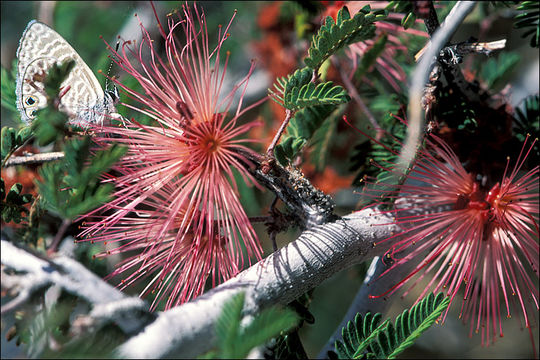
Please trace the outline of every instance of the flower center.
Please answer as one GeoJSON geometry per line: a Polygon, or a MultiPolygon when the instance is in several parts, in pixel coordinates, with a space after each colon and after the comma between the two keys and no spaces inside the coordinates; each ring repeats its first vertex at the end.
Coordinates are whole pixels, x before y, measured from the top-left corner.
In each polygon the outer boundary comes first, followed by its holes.
{"type": "Polygon", "coordinates": [[[220,147],[221,143],[219,140],[212,136],[207,136],[209,137],[204,138],[201,144],[202,148],[208,153],[213,153],[218,151],[220,147]]]}

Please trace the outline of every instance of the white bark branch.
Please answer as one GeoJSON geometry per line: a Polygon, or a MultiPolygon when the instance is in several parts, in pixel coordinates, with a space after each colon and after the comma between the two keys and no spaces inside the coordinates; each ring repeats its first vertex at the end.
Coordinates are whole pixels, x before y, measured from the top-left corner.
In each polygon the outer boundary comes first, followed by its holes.
{"type": "Polygon", "coordinates": [[[409,122],[407,136],[401,151],[398,167],[404,172],[410,165],[416,154],[417,148],[420,142],[424,126],[424,117],[422,103],[423,91],[429,79],[429,75],[434,65],[441,50],[447,43],[468,14],[475,8],[476,1],[458,1],[431,39],[428,47],[425,53],[420,60],[413,73],[409,93],[408,118],[409,122]]]}
{"type": "Polygon", "coordinates": [[[117,356],[128,358],[159,358],[169,356],[180,358],[193,358],[211,349],[215,342],[214,325],[221,312],[223,304],[230,298],[241,291],[245,292],[245,316],[252,315],[269,306],[277,304],[287,304],[334,274],[348,267],[382,254],[388,249],[388,243],[384,246],[374,246],[375,242],[389,237],[397,228],[388,224],[392,222],[391,218],[372,209],[367,209],[334,222],[314,227],[303,232],[298,239],[226,282],[191,302],[159,314],[157,320],[148,326],[139,334],[131,338],[117,349],[117,356]]]}
{"type": "Polygon", "coordinates": [[[38,254],[33,254],[19,247],[2,238],[1,243],[2,287],[18,291],[19,295],[0,310],[3,313],[14,310],[33,294],[43,288],[54,285],[88,302],[93,309],[85,324],[96,326],[106,320],[114,320],[128,334],[138,330],[144,326],[150,314],[139,316],[134,320],[132,316],[125,315],[139,311],[146,312],[147,306],[139,297],[128,297],[120,291],[107,283],[76,261],[66,256],[59,256],[50,260],[38,254]],[[27,273],[24,275],[15,275],[9,274],[9,270],[27,273]]]}
{"type": "MultiPolygon", "coordinates": [[[[214,325],[221,312],[223,304],[234,295],[242,291],[246,292],[245,316],[250,316],[269,306],[277,304],[287,304],[341,270],[384,253],[390,245],[375,246],[376,242],[389,237],[397,228],[391,224],[391,216],[381,214],[374,209],[366,209],[333,222],[314,227],[303,232],[298,239],[226,282],[191,302],[158,314],[156,320],[119,347],[116,354],[120,357],[131,358],[157,358],[168,356],[193,358],[211,349],[215,343],[214,325]]],[[[26,289],[33,285],[28,281],[56,285],[84,299],[94,306],[92,312],[86,317],[79,319],[74,326],[83,330],[109,319],[132,321],[122,327],[127,333],[133,333],[144,327],[144,304],[141,299],[127,297],[73,260],[64,256],[60,256],[51,260],[30,253],[6,241],[1,241],[3,272],[9,269],[27,273],[21,286],[26,289]]]]}

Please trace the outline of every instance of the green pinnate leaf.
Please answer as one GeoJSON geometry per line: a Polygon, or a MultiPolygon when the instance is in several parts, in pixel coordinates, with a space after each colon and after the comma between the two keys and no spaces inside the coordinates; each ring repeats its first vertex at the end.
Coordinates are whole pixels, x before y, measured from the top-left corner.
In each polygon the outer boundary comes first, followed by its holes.
{"type": "Polygon", "coordinates": [[[374,22],[382,19],[386,16],[384,10],[371,13],[368,5],[362,9],[351,18],[348,9],[345,7],[338,12],[336,23],[331,17],[327,17],[325,23],[313,37],[310,48],[308,50],[308,55],[304,60],[305,64],[312,69],[317,70],[325,60],[337,51],[347,45],[372,38],[375,34],[375,29],[374,22]]]}
{"type": "Polygon", "coordinates": [[[8,127],[3,127],[1,131],[1,155],[3,160],[15,147],[16,141],[16,133],[15,129],[8,127]]]}
{"type": "Polygon", "coordinates": [[[19,114],[16,104],[16,98],[15,93],[17,70],[17,63],[15,59],[12,65],[12,69],[13,70],[9,71],[2,66],[1,69],[1,106],[8,110],[14,114],[19,114]]]}
{"type": "Polygon", "coordinates": [[[349,12],[347,7],[344,7],[341,12],[340,10],[337,15],[337,20],[336,25],[337,23],[338,27],[344,23],[345,21],[350,19],[350,12],[349,12]]]}
{"type": "Polygon", "coordinates": [[[282,77],[277,79],[277,84],[274,84],[275,91],[269,90],[272,99],[278,103],[283,106],[285,99],[294,91],[298,91],[303,86],[311,82],[311,79],[313,75],[313,71],[306,67],[304,68],[298,69],[292,74],[290,74],[286,77],[282,77]]]}
{"type": "Polygon", "coordinates": [[[416,16],[413,12],[409,12],[401,21],[401,25],[402,25],[404,29],[407,29],[414,25],[414,24],[416,20],[416,16]]]}
{"type": "Polygon", "coordinates": [[[521,37],[524,38],[531,36],[530,41],[530,46],[539,48],[540,44],[540,3],[537,1],[522,1],[516,9],[522,12],[514,17],[515,22],[513,27],[520,29],[526,29],[526,30],[521,37]]]}
{"type": "Polygon", "coordinates": [[[217,348],[204,356],[204,358],[245,358],[253,347],[263,344],[270,339],[295,327],[298,321],[298,317],[295,312],[289,309],[284,309],[276,307],[271,307],[260,312],[246,325],[242,327],[243,312],[245,293],[239,293],[227,301],[224,306],[215,328],[217,339],[217,348]]]}
{"type": "Polygon", "coordinates": [[[101,184],[99,180],[101,174],[109,170],[118,159],[125,154],[127,148],[114,144],[106,149],[90,153],[91,140],[88,136],[81,139],[72,140],[66,143],[64,153],[66,154],[63,160],[43,165],[39,170],[40,175],[43,180],[37,183],[46,208],[48,210],[56,213],[64,219],[73,219],[97,207],[110,199],[113,188],[111,184],[101,184]]]}
{"type": "Polygon", "coordinates": [[[284,166],[300,152],[304,146],[312,137],[315,132],[335,109],[335,105],[331,104],[326,105],[313,106],[304,108],[296,112],[294,116],[290,121],[285,134],[284,134],[280,143],[275,149],[275,153],[279,153],[281,160],[277,160],[284,166]],[[286,159],[282,159],[284,155],[286,159]]]}
{"type": "Polygon", "coordinates": [[[7,223],[12,221],[18,223],[25,219],[29,211],[24,205],[30,203],[34,197],[30,194],[22,194],[23,186],[19,183],[14,184],[6,194],[4,181],[2,178],[1,183],[1,196],[2,216],[2,220],[7,223]]]}
{"type": "Polygon", "coordinates": [[[377,326],[381,316],[377,313],[373,318],[369,312],[364,318],[359,314],[342,329],[343,341],[336,341],[335,347],[338,357],[342,359],[359,359],[364,357],[370,359],[393,359],[407,348],[411,346],[417,338],[435,322],[447,308],[451,300],[440,292],[436,297],[431,293],[410,309],[405,311],[397,317],[393,325],[389,320],[377,326]]]}
{"type": "Polygon", "coordinates": [[[299,88],[297,87],[292,88],[290,92],[285,94],[283,106],[291,110],[298,110],[305,107],[332,104],[336,105],[348,102],[350,98],[344,88],[338,85],[334,85],[330,80],[329,82],[321,83],[316,85],[311,82],[308,83],[299,88]]]}

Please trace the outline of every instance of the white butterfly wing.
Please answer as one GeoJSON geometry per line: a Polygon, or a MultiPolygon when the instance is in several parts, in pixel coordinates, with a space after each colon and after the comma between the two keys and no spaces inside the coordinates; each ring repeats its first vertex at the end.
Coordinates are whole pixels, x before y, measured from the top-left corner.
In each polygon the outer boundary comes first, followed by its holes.
{"type": "Polygon", "coordinates": [[[34,111],[45,107],[46,103],[43,81],[45,76],[54,63],[61,63],[72,58],[75,62],[75,66],[60,87],[66,92],[61,98],[60,109],[68,114],[72,123],[101,122],[106,111],[105,96],[102,88],[94,74],[74,49],[55,31],[43,23],[33,20],[28,25],[21,38],[17,52],[18,64],[18,72],[16,92],[18,108],[24,121],[28,123],[35,118],[34,111]]]}

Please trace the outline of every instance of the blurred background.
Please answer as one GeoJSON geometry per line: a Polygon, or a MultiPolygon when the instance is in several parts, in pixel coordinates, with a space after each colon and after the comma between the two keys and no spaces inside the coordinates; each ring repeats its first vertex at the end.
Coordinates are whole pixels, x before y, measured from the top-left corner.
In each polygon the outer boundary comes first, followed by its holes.
{"type": "MultiPolygon", "coordinates": [[[[313,30],[322,20],[321,16],[333,2],[315,3],[234,1],[220,2],[206,1],[201,3],[206,15],[210,39],[217,39],[217,24],[227,25],[236,8],[238,12],[230,30],[231,36],[225,43],[224,48],[231,51],[225,86],[231,87],[247,73],[252,58],[258,61],[244,101],[246,106],[266,95],[277,76],[284,76],[300,66],[313,30]]],[[[19,39],[30,20],[37,19],[51,26],[67,40],[94,71],[99,81],[105,84],[105,77],[97,72],[98,68],[106,72],[110,65],[109,54],[101,38],[114,45],[119,34],[125,40],[139,39],[141,35],[136,13],[154,38],[158,38],[152,9],[148,2],[128,1],[55,2],[21,1],[1,1],[1,63],[3,68],[12,70],[19,39]]],[[[407,358],[532,358],[533,354],[528,332],[522,329],[517,319],[504,319],[505,336],[487,348],[480,346],[480,335],[468,337],[469,325],[462,325],[458,317],[461,304],[457,299],[443,325],[435,325],[400,357],[407,358]]],[[[524,97],[538,92],[538,50],[529,46],[527,41],[520,37],[522,32],[513,29],[512,9],[495,10],[482,4],[469,17],[454,37],[455,41],[463,41],[474,35],[482,41],[508,39],[506,49],[516,54],[519,58],[499,89],[510,83],[512,88],[506,89],[512,104],[518,104],[524,97]]],[[[332,195],[336,202],[338,215],[345,215],[356,209],[359,197],[353,184],[358,169],[351,171],[354,161],[352,154],[361,139],[342,122],[336,122],[336,129],[331,143],[326,149],[325,166],[318,166],[309,160],[298,165],[315,186],[332,195]]],[[[306,324],[301,330],[300,335],[308,356],[316,356],[342,318],[362,281],[368,264],[355,265],[327,280],[313,291],[309,309],[315,318],[314,324],[306,324]]],[[[259,152],[266,148],[284,116],[283,110],[271,100],[245,114],[244,121],[261,120],[264,124],[249,135],[261,139],[261,144],[255,146],[259,152]]],[[[241,186],[241,199],[249,216],[266,215],[273,196],[254,187],[241,186]]],[[[376,84],[359,89],[376,118],[387,112],[387,88],[376,84]]],[[[6,342],[6,333],[13,321],[13,313],[2,317],[2,358],[26,358],[27,345],[16,346],[14,341],[6,342]]],[[[100,245],[78,244],[88,266],[102,276],[111,271],[113,264],[106,262],[94,263],[90,256],[101,251],[100,245]]],[[[402,63],[407,75],[413,67],[412,57],[425,45],[425,38],[416,37],[409,40],[408,52],[400,55],[409,58],[402,63]]],[[[418,294],[413,292],[404,299],[395,300],[386,316],[393,318],[412,304],[418,294]]],[[[181,2],[155,2],[156,10],[165,24],[165,14],[181,8],[181,2]]],[[[272,246],[263,224],[257,224],[256,229],[262,242],[266,255],[272,252],[272,246]]],[[[15,114],[2,108],[1,122],[2,126],[16,126],[20,123],[15,114]]],[[[298,230],[293,229],[277,236],[278,247],[285,245],[298,235],[298,230]]],[[[352,103],[342,111],[357,118],[358,123],[366,122],[365,116],[352,103]]],[[[481,64],[486,62],[485,57],[474,55],[469,59],[471,72],[480,71],[481,64]]],[[[339,83],[336,69],[330,69],[328,77],[339,83]]],[[[442,14],[450,2],[442,2],[439,8],[442,14]]],[[[124,76],[113,67],[110,75],[124,76]]],[[[133,286],[128,292],[135,294],[139,290],[133,286]]],[[[405,81],[400,85],[403,90],[408,86],[405,81]]],[[[534,331],[537,337],[538,331],[536,320],[534,331]]],[[[395,92],[391,96],[402,96],[395,92]]]]}

